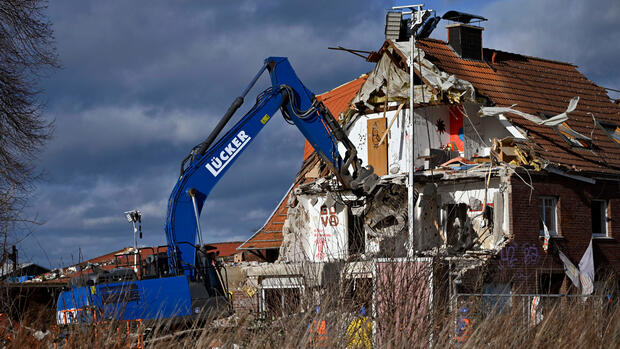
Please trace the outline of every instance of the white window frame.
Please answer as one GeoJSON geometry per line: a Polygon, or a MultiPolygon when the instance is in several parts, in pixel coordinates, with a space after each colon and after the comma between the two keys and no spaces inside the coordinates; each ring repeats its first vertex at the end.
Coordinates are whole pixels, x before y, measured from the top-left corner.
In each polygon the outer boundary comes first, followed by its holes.
{"type": "Polygon", "coordinates": [[[300,305],[302,301],[305,294],[305,287],[303,283],[303,279],[300,277],[291,276],[293,277],[277,277],[267,278],[263,280],[259,288],[259,312],[264,313],[268,312],[266,301],[266,296],[265,289],[300,289],[300,305]]]}
{"type": "MultiPolygon", "coordinates": [[[[540,210],[539,215],[540,213],[540,218],[545,225],[546,219],[545,213],[546,211],[546,204],[547,204],[546,200],[552,200],[553,210],[553,215],[554,229],[551,229],[551,227],[547,227],[550,236],[555,237],[559,236],[558,221],[558,198],[553,196],[539,196],[540,204],[539,206],[540,210]]],[[[540,233],[541,237],[545,235],[544,229],[541,229],[540,233]]]]}
{"type": "MultiPolygon", "coordinates": [[[[605,238],[609,237],[609,223],[608,218],[609,214],[608,205],[608,201],[606,200],[600,200],[596,199],[590,201],[594,202],[598,202],[602,203],[603,208],[604,216],[600,217],[596,217],[601,220],[600,225],[601,223],[601,228],[604,232],[600,234],[594,234],[596,233],[592,232],[592,237],[595,238],[605,238]]],[[[594,220],[596,218],[594,217],[590,217],[594,220]]]]}

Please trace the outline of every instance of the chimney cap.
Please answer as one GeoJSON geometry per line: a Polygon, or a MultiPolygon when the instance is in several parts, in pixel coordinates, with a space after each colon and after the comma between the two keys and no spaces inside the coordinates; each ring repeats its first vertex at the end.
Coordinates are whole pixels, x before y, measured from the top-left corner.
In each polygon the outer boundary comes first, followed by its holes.
{"type": "Polygon", "coordinates": [[[477,22],[487,21],[487,19],[481,16],[452,10],[445,13],[442,17],[442,19],[450,20],[456,22],[465,23],[463,24],[468,24],[474,20],[477,22]]]}

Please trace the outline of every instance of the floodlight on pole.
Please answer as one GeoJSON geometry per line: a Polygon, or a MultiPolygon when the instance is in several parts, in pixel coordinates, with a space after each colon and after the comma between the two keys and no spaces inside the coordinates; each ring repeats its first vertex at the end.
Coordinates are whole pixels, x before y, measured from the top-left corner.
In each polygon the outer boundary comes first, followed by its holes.
{"type": "Polygon", "coordinates": [[[134,242],[134,269],[136,273],[138,273],[137,260],[137,256],[139,252],[137,244],[138,233],[139,231],[139,237],[142,238],[141,220],[142,216],[141,212],[138,210],[128,211],[124,212],[125,216],[129,223],[131,223],[133,228],[134,242]]]}

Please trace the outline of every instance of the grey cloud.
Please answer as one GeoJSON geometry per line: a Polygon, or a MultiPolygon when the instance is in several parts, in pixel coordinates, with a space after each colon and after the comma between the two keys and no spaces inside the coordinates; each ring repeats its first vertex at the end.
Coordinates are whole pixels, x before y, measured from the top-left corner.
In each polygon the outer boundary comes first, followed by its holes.
{"type": "MultiPolygon", "coordinates": [[[[31,214],[45,222],[20,244],[24,257],[48,265],[46,253],[53,267],[69,262],[81,246],[85,259],[128,246],[132,241],[130,228],[121,211],[137,208],[145,212],[143,245],[164,244],[165,207],[178,173],[180,162],[190,149],[204,138],[231,102],[242,90],[268,55],[288,56],[301,79],[316,93],[327,91],[370,70],[372,65],[347,53],[326,50],[329,45],[374,50],[383,42],[383,20],[390,1],[309,1],[182,2],[152,1],[50,2],[50,14],[56,33],[59,54],[64,67],[44,82],[47,116],[56,120],[55,137],[40,156],[39,167],[46,174],[31,202],[31,214]]],[[[485,46],[573,62],[597,82],[604,78],[618,82],[614,59],[617,55],[618,32],[616,28],[618,5],[611,1],[572,15],[566,2],[552,0],[550,5],[541,5],[532,0],[521,1],[503,0],[486,4],[465,5],[458,1],[442,1],[427,5],[442,14],[449,9],[478,13],[490,18],[485,25],[485,46]],[[525,8],[533,9],[526,16],[514,16],[525,8]],[[553,11],[540,7],[554,5],[553,11]],[[552,20],[544,20],[552,12],[552,20]]],[[[288,188],[302,161],[303,138],[296,129],[285,124],[279,116],[274,118],[215,188],[207,202],[201,221],[206,241],[243,240],[260,227],[288,188]]],[[[253,104],[255,93],[250,96],[236,120],[253,104]]],[[[259,83],[257,90],[270,85],[265,77],[259,83]]],[[[444,31],[441,25],[434,35],[441,37],[444,31]]]]}
{"type": "Polygon", "coordinates": [[[483,15],[490,19],[485,24],[485,46],[540,57],[573,63],[590,79],[602,85],[611,85],[616,88],[620,87],[620,79],[618,75],[617,61],[620,54],[620,46],[616,43],[620,42],[620,2],[613,0],[600,0],[595,2],[574,0],[548,0],[544,1],[528,0],[505,0],[495,2],[483,9],[483,15]]]}
{"type": "Polygon", "coordinates": [[[319,91],[329,88],[325,80],[316,78],[317,67],[325,74],[345,76],[365,65],[361,60],[352,60],[343,53],[326,51],[327,46],[337,44],[351,44],[369,48],[379,45],[382,32],[378,30],[375,35],[357,35],[371,23],[380,23],[384,14],[380,2],[277,2],[261,2],[259,6],[253,3],[199,2],[168,3],[158,1],[145,3],[108,1],[51,4],[52,17],[59,40],[59,51],[67,71],[58,77],[53,88],[48,84],[51,105],[64,102],[83,107],[108,103],[155,103],[168,107],[182,106],[199,108],[224,106],[221,100],[242,88],[242,84],[256,71],[267,55],[286,55],[291,57],[296,67],[307,67],[306,81],[312,88],[316,79],[319,91]]]}

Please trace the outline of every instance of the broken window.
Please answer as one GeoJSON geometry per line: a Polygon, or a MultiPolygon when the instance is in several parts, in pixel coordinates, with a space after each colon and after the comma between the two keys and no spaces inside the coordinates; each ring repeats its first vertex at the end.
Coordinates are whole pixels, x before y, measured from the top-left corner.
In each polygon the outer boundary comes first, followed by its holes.
{"type": "Polygon", "coordinates": [[[448,245],[453,246],[457,245],[466,227],[467,216],[468,206],[464,202],[459,204],[449,204],[445,205],[445,207],[447,220],[445,228],[447,233],[446,237],[448,245]]]}
{"type": "Polygon", "coordinates": [[[608,205],[607,201],[603,200],[591,200],[591,210],[592,232],[592,237],[608,237],[608,224],[609,220],[608,215],[608,205]]]}
{"type": "Polygon", "coordinates": [[[348,222],[348,252],[350,256],[358,254],[361,254],[365,252],[365,239],[364,218],[363,214],[358,215],[350,214],[349,216],[350,218],[348,222]]]}
{"type": "Polygon", "coordinates": [[[301,288],[267,288],[263,290],[264,300],[264,310],[267,314],[267,318],[276,318],[295,313],[299,310],[301,302],[301,288]]]}
{"type": "Polygon", "coordinates": [[[543,237],[545,234],[545,229],[547,230],[550,236],[558,236],[557,221],[557,197],[540,197],[540,233],[543,237]]]}

